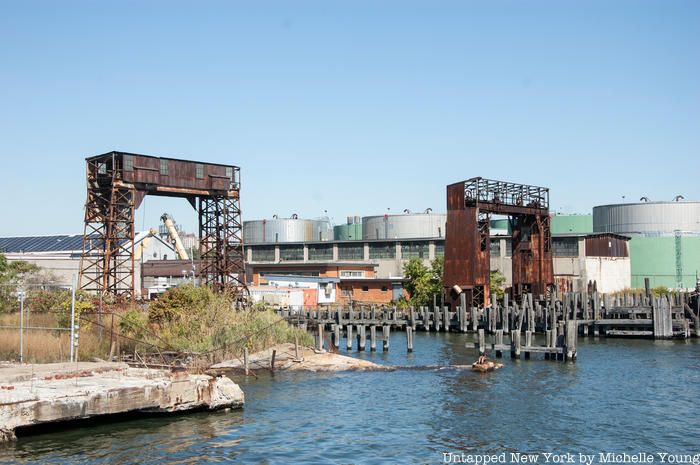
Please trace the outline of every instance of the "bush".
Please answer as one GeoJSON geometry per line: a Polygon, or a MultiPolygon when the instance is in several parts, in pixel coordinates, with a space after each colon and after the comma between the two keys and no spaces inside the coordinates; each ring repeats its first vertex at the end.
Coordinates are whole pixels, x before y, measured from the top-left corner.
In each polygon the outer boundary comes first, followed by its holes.
{"type": "MultiPolygon", "coordinates": [[[[158,300],[150,303],[148,310],[131,309],[122,316],[119,327],[123,335],[146,343],[142,347],[150,351],[149,345],[186,352],[207,353],[215,350],[214,359],[222,359],[232,355],[239,356],[245,346],[253,353],[283,342],[294,342],[296,337],[302,345],[313,345],[313,337],[305,331],[290,326],[280,317],[263,305],[254,305],[245,311],[236,311],[230,297],[213,293],[209,288],[187,285],[169,290],[158,300]]],[[[124,345],[135,347],[139,345],[132,342],[124,345]]]]}

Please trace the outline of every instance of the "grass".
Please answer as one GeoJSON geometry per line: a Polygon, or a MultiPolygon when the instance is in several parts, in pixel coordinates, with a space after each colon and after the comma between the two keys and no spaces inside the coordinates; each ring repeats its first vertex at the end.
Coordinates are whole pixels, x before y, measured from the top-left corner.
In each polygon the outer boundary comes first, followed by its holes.
{"type": "MultiPolygon", "coordinates": [[[[25,363],[47,363],[68,362],[70,358],[70,332],[41,329],[25,329],[23,340],[23,354],[25,363]]],[[[109,337],[101,339],[99,335],[94,328],[87,327],[80,331],[78,351],[79,359],[83,361],[88,361],[94,358],[107,358],[109,351],[109,337]]],[[[1,328],[0,333],[0,360],[7,361],[19,361],[20,355],[20,338],[19,329],[11,329],[1,328]]],[[[50,313],[30,313],[25,316],[25,327],[59,328],[59,315],[50,313]]],[[[7,314],[0,314],[0,326],[19,326],[20,318],[20,313],[11,313],[7,314]]]]}
{"type": "MultiPolygon", "coordinates": [[[[110,337],[111,317],[102,331],[96,324],[90,322],[97,318],[93,315],[80,321],[79,345],[78,352],[80,360],[109,359],[111,349],[116,349],[114,353],[156,353],[163,350],[203,354],[206,361],[215,362],[242,356],[244,347],[253,353],[281,343],[298,341],[301,346],[313,346],[313,337],[304,330],[290,326],[270,309],[256,306],[240,311],[235,311],[231,300],[226,296],[215,294],[208,289],[186,286],[172,289],[157,301],[151,302],[149,306],[117,310],[114,319],[115,338],[110,337]],[[110,347],[111,338],[115,340],[115,347],[110,347]]],[[[69,331],[42,330],[24,330],[24,361],[34,363],[68,362],[70,352],[69,331]]],[[[63,312],[28,312],[25,316],[25,327],[65,328],[68,323],[63,312]]],[[[19,329],[0,329],[0,360],[19,360],[19,329]]],[[[19,312],[0,314],[0,326],[19,326],[19,312]]]]}

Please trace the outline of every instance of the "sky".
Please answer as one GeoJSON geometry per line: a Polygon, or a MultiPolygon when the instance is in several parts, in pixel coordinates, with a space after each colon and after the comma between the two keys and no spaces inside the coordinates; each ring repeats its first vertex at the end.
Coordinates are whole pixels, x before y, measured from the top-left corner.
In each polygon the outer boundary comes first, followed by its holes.
{"type": "MultiPolygon", "coordinates": [[[[18,1],[0,1],[0,236],[82,233],[86,157],[114,150],[238,165],[242,168],[242,219],[327,215],[340,224],[350,215],[368,216],[407,209],[445,211],[445,185],[478,176],[549,187],[553,211],[586,214],[596,205],[640,199],[670,200],[677,194],[700,201],[700,2],[675,0],[333,1],[18,1]]],[[[157,226],[162,212],[170,212],[187,230],[195,231],[197,215],[184,200],[148,197],[136,215],[137,230],[157,226]]]]}

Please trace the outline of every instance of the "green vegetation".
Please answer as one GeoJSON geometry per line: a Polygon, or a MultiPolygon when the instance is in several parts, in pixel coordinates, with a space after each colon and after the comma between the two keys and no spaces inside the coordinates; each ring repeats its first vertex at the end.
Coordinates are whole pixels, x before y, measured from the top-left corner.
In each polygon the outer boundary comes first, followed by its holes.
{"type": "Polygon", "coordinates": [[[490,292],[496,296],[498,300],[502,300],[504,298],[505,290],[506,277],[498,270],[490,271],[490,292]]]}
{"type": "MultiPolygon", "coordinates": [[[[189,285],[171,289],[157,300],[145,305],[132,305],[112,299],[104,299],[100,304],[95,296],[81,291],[76,292],[76,320],[80,322],[80,360],[89,360],[95,357],[104,359],[118,350],[125,352],[153,353],[164,349],[176,351],[210,354],[209,360],[240,356],[245,346],[253,353],[281,343],[298,341],[301,345],[313,346],[313,337],[305,331],[290,326],[266,306],[256,305],[242,311],[236,310],[231,297],[214,293],[208,288],[189,285]],[[113,319],[115,337],[111,337],[112,317],[102,319],[102,327],[97,323],[98,315],[81,315],[95,311],[100,306],[105,314],[115,313],[113,319]]],[[[25,323],[52,328],[69,328],[71,316],[71,293],[69,289],[43,286],[50,276],[43,273],[39,267],[25,262],[9,262],[0,253],[0,323],[7,326],[19,326],[19,306],[16,292],[21,286],[26,289],[25,306],[25,323]]],[[[48,330],[32,332],[24,341],[25,360],[40,363],[67,361],[70,346],[68,332],[48,330]]],[[[19,330],[6,330],[0,340],[0,360],[18,359],[19,351],[19,330]]]]}
{"type": "MultiPolygon", "coordinates": [[[[433,260],[430,267],[425,266],[421,259],[415,258],[408,261],[404,266],[404,275],[408,280],[405,285],[406,290],[411,297],[407,300],[403,299],[396,304],[400,308],[404,308],[410,306],[422,306],[429,305],[432,301],[433,295],[442,295],[444,284],[443,276],[444,272],[444,257],[440,256],[433,260]]],[[[499,300],[504,298],[506,278],[500,271],[495,270],[490,272],[490,284],[491,292],[495,294],[499,300]]]]}
{"type": "Polygon", "coordinates": [[[4,255],[0,253],[0,312],[8,312],[15,311],[17,307],[16,289],[23,284],[26,278],[31,275],[39,272],[40,268],[34,265],[24,261],[20,261],[8,262],[4,255]]]}
{"type": "Polygon", "coordinates": [[[427,305],[432,301],[433,295],[441,295],[443,291],[443,281],[444,257],[438,257],[431,262],[431,266],[427,267],[420,258],[412,258],[405,264],[403,269],[404,277],[408,280],[405,285],[405,289],[409,293],[410,297],[408,301],[399,303],[404,305],[421,306],[427,305]]]}
{"type": "Polygon", "coordinates": [[[127,347],[152,352],[154,348],[149,348],[149,344],[162,348],[187,352],[212,353],[214,359],[223,359],[229,356],[239,356],[245,346],[253,353],[280,343],[299,341],[301,345],[313,346],[313,337],[305,331],[290,326],[272,311],[264,306],[254,306],[242,311],[236,311],[230,297],[213,293],[209,288],[187,285],[168,290],[159,300],[152,302],[147,310],[133,308],[124,313],[119,326],[121,334],[143,343],[133,342],[126,344],[127,347]]]}

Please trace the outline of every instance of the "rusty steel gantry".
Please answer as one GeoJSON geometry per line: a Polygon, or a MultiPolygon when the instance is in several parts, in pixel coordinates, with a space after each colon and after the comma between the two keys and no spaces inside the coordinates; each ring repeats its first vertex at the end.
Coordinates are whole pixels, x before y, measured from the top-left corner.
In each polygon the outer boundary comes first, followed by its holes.
{"type": "Polygon", "coordinates": [[[181,160],[120,152],[111,152],[86,159],[87,199],[85,206],[85,226],[80,271],[80,288],[103,295],[108,294],[129,299],[135,298],[134,261],[134,213],[147,195],[185,198],[199,214],[200,262],[198,273],[201,282],[217,290],[238,292],[245,288],[245,275],[240,202],[240,169],[236,166],[181,160]]]}
{"type": "Polygon", "coordinates": [[[446,301],[457,304],[461,298],[460,294],[465,292],[468,306],[477,306],[488,304],[490,291],[490,220],[492,214],[508,216],[511,229],[512,249],[512,298],[519,299],[524,294],[547,295],[553,285],[552,243],[549,210],[549,189],[540,187],[486,179],[479,177],[447,186],[447,224],[446,228],[444,278],[446,301]]]}

